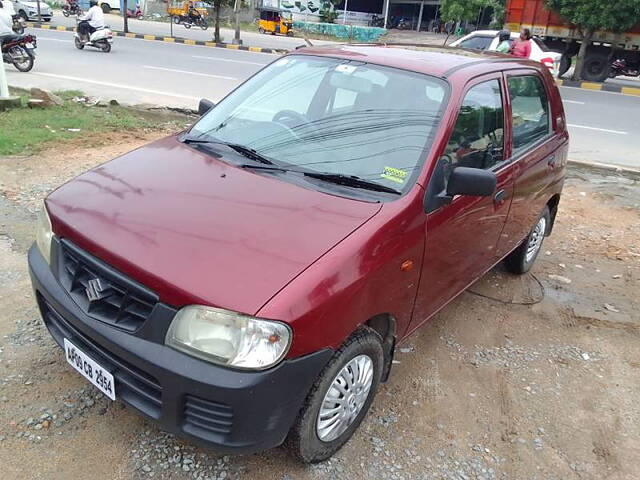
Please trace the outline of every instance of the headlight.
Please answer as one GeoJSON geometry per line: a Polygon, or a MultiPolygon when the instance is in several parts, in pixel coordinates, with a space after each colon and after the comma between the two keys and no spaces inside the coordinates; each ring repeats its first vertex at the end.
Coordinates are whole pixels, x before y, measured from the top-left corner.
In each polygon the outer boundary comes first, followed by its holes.
{"type": "Polygon", "coordinates": [[[38,222],[36,236],[36,243],[41,253],[49,265],[50,264],[51,246],[53,234],[50,219],[46,209],[46,206],[43,204],[42,208],[38,214],[38,222]]]}
{"type": "Polygon", "coordinates": [[[259,319],[233,312],[215,308],[200,306],[186,306],[177,313],[167,333],[165,341],[166,345],[198,358],[218,364],[245,369],[266,369],[278,363],[286,354],[289,348],[292,334],[288,326],[279,322],[259,319]]]}

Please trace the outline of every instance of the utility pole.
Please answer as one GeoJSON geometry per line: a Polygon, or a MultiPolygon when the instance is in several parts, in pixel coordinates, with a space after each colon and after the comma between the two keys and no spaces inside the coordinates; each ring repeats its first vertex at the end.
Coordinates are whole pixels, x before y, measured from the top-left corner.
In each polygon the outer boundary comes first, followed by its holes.
{"type": "Polygon", "coordinates": [[[345,0],[345,3],[343,15],[343,24],[347,23],[346,22],[347,13],[348,9],[348,0],[345,0]]]}
{"type": "Polygon", "coordinates": [[[234,8],[235,22],[235,35],[232,43],[235,44],[240,45],[242,44],[242,40],[240,38],[240,30],[239,9],[239,5],[241,0],[235,0],[234,8]]]}
{"type": "Polygon", "coordinates": [[[390,0],[385,0],[384,22],[384,24],[383,28],[386,29],[387,29],[388,17],[389,10],[389,6],[390,0]]]}
{"type": "MultiPolygon", "coordinates": [[[[37,15],[38,23],[41,24],[42,22],[41,13],[41,9],[40,0],[37,0],[37,15]]],[[[11,0],[7,0],[9,1],[11,0]]]]}

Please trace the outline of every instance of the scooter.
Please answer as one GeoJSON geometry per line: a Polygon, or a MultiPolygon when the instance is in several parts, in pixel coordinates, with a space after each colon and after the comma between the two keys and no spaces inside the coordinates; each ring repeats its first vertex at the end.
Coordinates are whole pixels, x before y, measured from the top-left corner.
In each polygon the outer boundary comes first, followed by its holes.
{"type": "Polygon", "coordinates": [[[96,48],[105,53],[109,53],[111,51],[113,40],[113,34],[109,27],[105,25],[105,27],[98,29],[90,35],[88,40],[85,35],[80,35],[77,27],[74,36],[74,42],[77,49],[82,50],[86,46],[96,48]]]}
{"type": "Polygon", "coordinates": [[[3,63],[12,64],[15,68],[21,72],[28,72],[33,68],[35,59],[35,50],[37,45],[36,36],[31,34],[26,35],[17,35],[4,40],[1,49],[3,63]]]}

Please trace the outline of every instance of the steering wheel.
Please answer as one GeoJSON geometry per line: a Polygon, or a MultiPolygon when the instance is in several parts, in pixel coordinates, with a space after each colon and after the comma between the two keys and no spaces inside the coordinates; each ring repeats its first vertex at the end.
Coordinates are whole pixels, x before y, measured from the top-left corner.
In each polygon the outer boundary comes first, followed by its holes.
{"type": "Polygon", "coordinates": [[[299,126],[311,127],[315,131],[317,131],[317,127],[304,115],[292,110],[282,110],[273,117],[273,121],[279,123],[289,129],[293,135],[300,139],[301,138],[300,134],[296,130],[299,126]]]}

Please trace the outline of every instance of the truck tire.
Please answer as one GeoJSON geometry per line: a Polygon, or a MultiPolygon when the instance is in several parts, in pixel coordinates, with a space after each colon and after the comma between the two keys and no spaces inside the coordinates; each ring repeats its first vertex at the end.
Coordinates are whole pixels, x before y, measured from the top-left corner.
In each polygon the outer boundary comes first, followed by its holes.
{"type": "Polygon", "coordinates": [[[562,54],[559,68],[559,72],[558,76],[561,77],[568,71],[571,66],[572,62],[572,57],[566,54],[562,54]]]}
{"type": "Polygon", "coordinates": [[[588,53],[583,65],[582,78],[587,81],[602,82],[607,79],[610,68],[609,61],[609,57],[606,53],[600,52],[596,52],[592,53],[588,53]]]}

